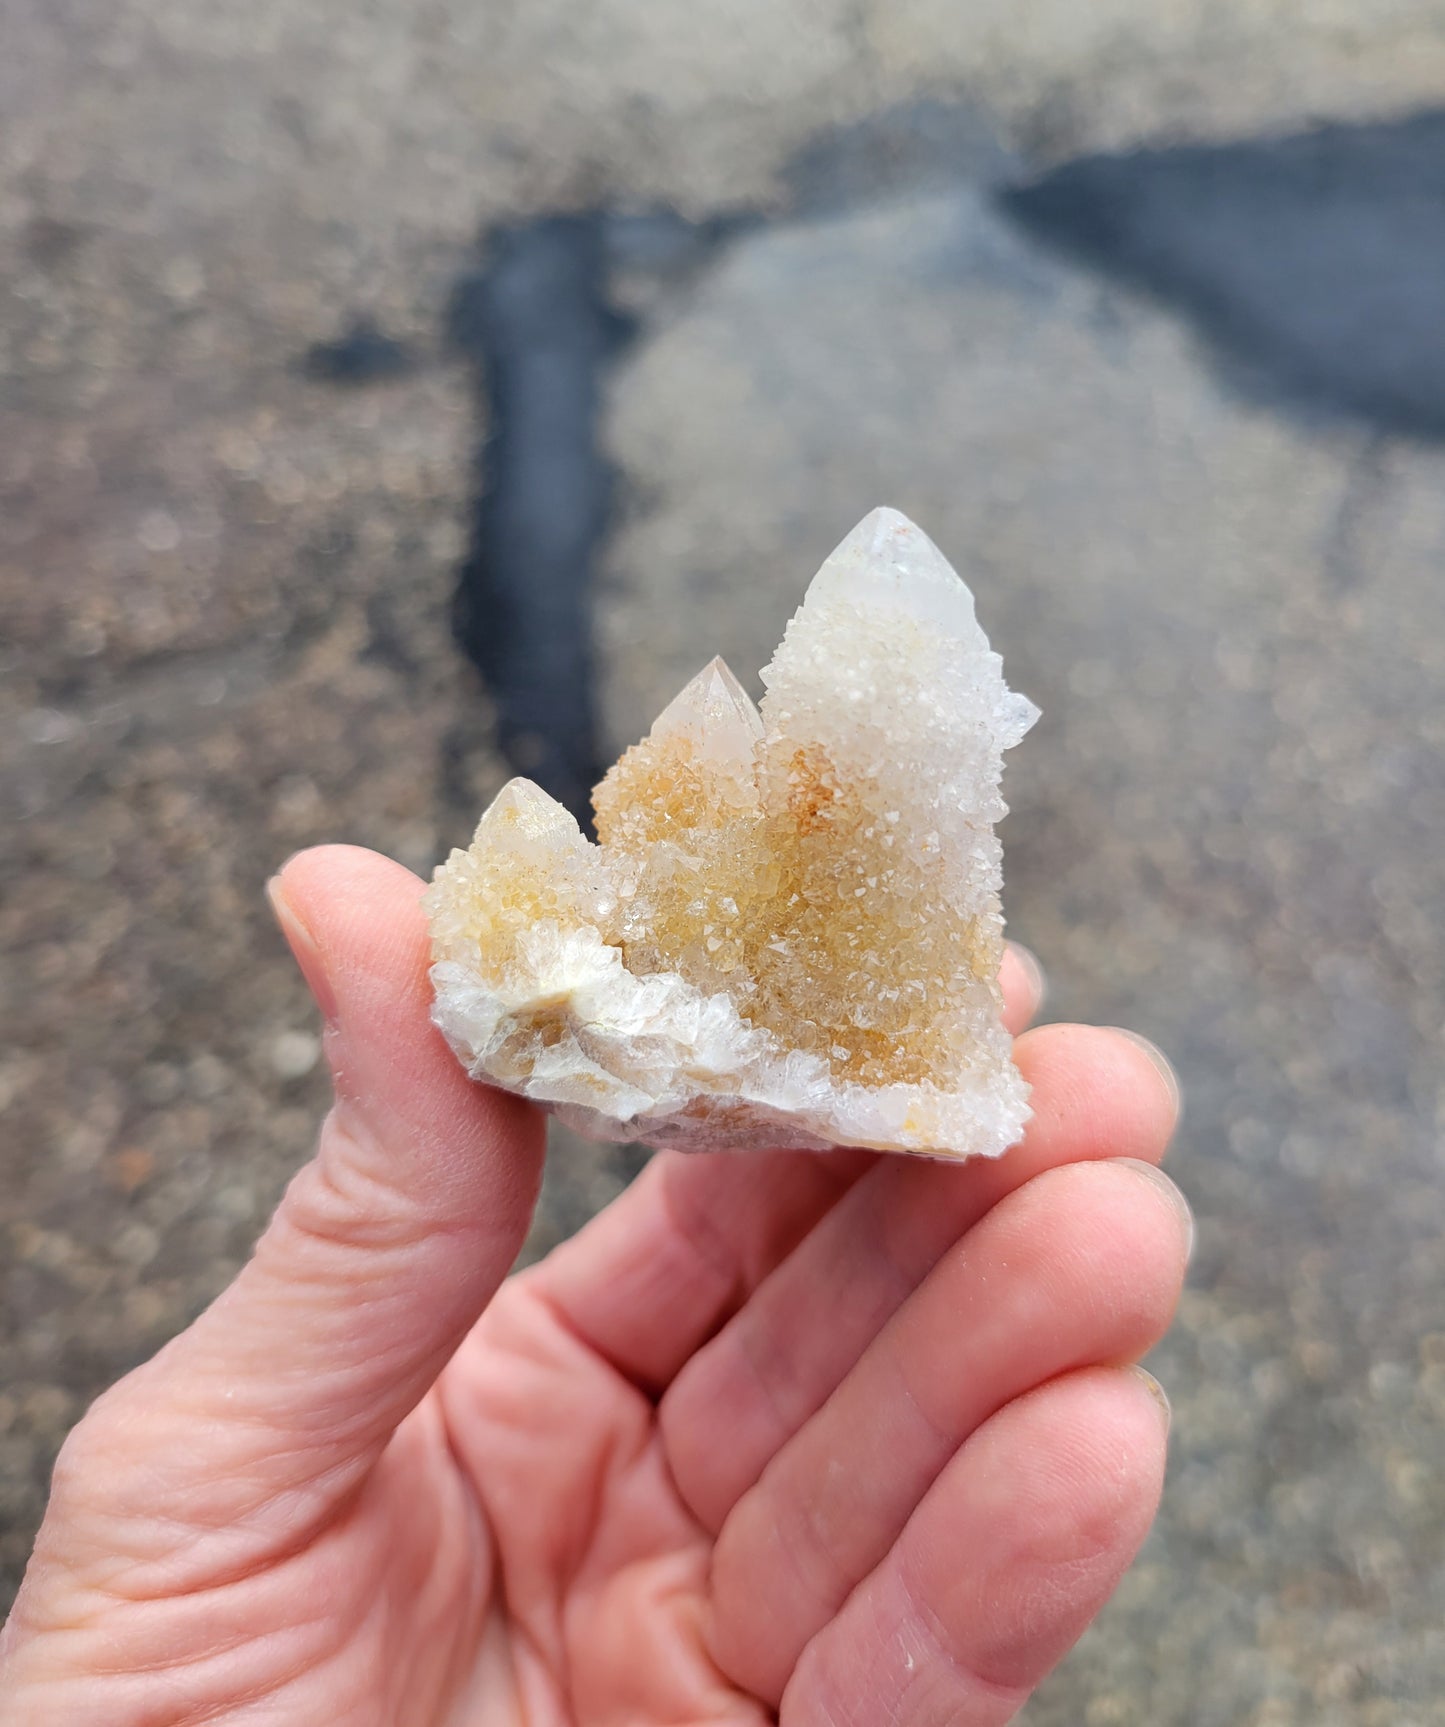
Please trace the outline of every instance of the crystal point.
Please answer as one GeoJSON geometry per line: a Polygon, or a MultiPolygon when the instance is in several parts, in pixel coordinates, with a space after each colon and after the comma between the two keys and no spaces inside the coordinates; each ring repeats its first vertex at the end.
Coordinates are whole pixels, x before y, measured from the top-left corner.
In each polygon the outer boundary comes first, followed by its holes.
{"type": "Polygon", "coordinates": [[[710,732],[752,739],[762,735],[762,722],[757,707],[720,655],[703,668],[664,709],[652,726],[649,737],[654,739],[688,730],[703,739],[710,732]]]}
{"type": "Polygon", "coordinates": [[[1003,1152],[1027,1119],[1026,1093],[999,1016],[1001,854],[992,826],[1006,810],[999,795],[1003,750],[1019,740],[1038,712],[1009,690],[975,615],[972,595],[934,544],[902,514],[883,508],[866,517],[823,564],[765,673],[761,713],[720,658],[703,669],[608,773],[595,793],[599,847],[589,845],[566,812],[525,781],[512,781],[483,818],[470,851],[453,853],[429,893],[438,1023],[471,1073],[536,1099],[591,1136],[699,1148],[854,1145],[952,1158],[1003,1152]]]}

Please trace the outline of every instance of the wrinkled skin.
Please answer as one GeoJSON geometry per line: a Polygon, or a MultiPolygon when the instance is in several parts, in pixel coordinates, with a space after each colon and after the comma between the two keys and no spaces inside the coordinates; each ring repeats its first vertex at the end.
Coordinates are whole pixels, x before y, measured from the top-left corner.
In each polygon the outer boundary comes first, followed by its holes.
{"type": "MultiPolygon", "coordinates": [[[[507,1280],[538,1193],[544,1128],[528,1106],[468,1082],[429,1024],[425,933],[416,878],[373,854],[330,847],[295,858],[273,889],[279,915],[322,1009],[337,1095],[314,1161],[298,1175],[247,1269],[193,1327],[99,1400],[65,1445],[31,1568],[0,1645],[0,1722],[106,1727],[202,1722],[670,1727],[703,1722],[970,1727],[1007,1721],[1104,1603],[1148,1528],[1161,1486],[1167,1417],[1156,1386],[1129,1367],[1166,1329],[1189,1251],[1188,1212],[1154,1165],[1174,1128],[1178,1094],[1149,1048],[1117,1032],[1057,1025],[1020,1036],[1015,1056],[1035,1091],[1027,1139],[1000,1161],[951,1166],[857,1154],[659,1157],[606,1213],[537,1268],[507,1280]]],[[[1016,1031],[1037,1007],[1037,975],[1012,951],[1003,978],[1016,1031]]]]}

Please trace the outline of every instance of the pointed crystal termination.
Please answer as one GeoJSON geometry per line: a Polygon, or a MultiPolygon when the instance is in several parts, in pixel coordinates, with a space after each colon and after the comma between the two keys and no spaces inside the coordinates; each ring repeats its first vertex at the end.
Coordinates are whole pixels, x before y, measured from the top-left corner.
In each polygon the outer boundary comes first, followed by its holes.
{"type": "Polygon", "coordinates": [[[1028,1104],[999,1015],[1001,853],[992,826],[1002,815],[1002,757],[1038,716],[1032,704],[1011,692],[975,616],[973,597],[930,539],[897,511],[875,510],[823,564],[767,670],[761,714],[721,659],[707,666],[609,772],[595,794],[600,846],[590,847],[566,812],[525,781],[513,781],[484,817],[469,851],[453,853],[430,891],[437,1021],[471,1074],[531,1096],[592,1137],[694,1148],[857,1145],[945,1158],[999,1154],[1019,1136],[1028,1104]]]}
{"type": "Polygon", "coordinates": [[[654,743],[676,735],[689,735],[703,754],[733,758],[741,747],[750,754],[751,747],[764,733],[760,712],[721,656],[715,657],[663,710],[654,723],[648,736],[654,743]]]}

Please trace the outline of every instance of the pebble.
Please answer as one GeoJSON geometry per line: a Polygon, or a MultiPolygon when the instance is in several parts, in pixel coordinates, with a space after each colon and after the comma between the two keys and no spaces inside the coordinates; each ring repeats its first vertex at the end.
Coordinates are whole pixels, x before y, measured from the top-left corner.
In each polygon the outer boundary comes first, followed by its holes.
{"type": "Polygon", "coordinates": [[[269,1054],[271,1067],[278,1077],[287,1081],[299,1080],[311,1072],[318,1062],[321,1051],[321,1039],[313,1032],[298,1030],[288,1030],[279,1033],[270,1041],[269,1054]]]}

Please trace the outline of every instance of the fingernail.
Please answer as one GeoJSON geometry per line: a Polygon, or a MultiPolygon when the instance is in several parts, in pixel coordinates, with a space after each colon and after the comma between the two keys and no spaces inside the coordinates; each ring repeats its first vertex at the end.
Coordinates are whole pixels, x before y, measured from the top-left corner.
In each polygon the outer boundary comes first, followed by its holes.
{"type": "Polygon", "coordinates": [[[1048,990],[1048,980],[1041,963],[1035,953],[1019,941],[1010,939],[1007,944],[1020,964],[1029,975],[1034,989],[1037,1004],[1041,1007],[1047,998],[1048,990]]]}
{"type": "Polygon", "coordinates": [[[1174,1067],[1160,1049],[1152,1042],[1133,1030],[1123,1027],[1111,1027],[1113,1031],[1132,1042],[1146,1054],[1164,1081],[1173,1101],[1176,1118],[1182,1114],[1183,1101],[1180,1083],[1174,1067]]]}
{"type": "Polygon", "coordinates": [[[1145,1369],[1136,1365],[1128,1369],[1143,1385],[1155,1402],[1161,1412],[1166,1433],[1169,1429],[1172,1421],[1172,1408],[1167,1395],[1159,1381],[1145,1369]]]}
{"type": "Polygon", "coordinates": [[[1158,1167],[1145,1161],[1129,1158],[1118,1158],[1111,1161],[1145,1179],[1171,1206],[1179,1219],[1185,1235],[1186,1256],[1192,1256],[1195,1239],[1195,1223],[1189,1203],[1177,1185],[1158,1167]]]}
{"type": "Polygon", "coordinates": [[[282,878],[278,875],[267,882],[266,893],[276,919],[327,1026],[335,1025],[337,1017],[337,1001],[322,951],[309,927],[286,896],[282,878]]]}

